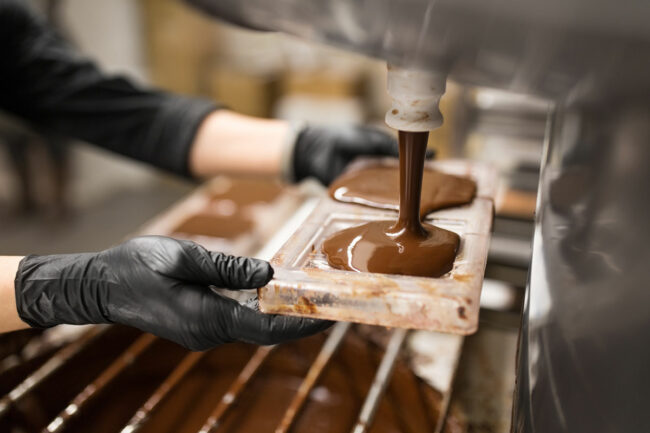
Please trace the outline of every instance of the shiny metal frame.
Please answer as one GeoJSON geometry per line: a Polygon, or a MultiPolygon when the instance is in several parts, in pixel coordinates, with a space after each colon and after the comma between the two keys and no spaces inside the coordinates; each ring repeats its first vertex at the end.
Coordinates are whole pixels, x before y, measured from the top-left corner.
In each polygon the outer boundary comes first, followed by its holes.
{"type": "MultiPolygon", "coordinates": [[[[74,419],[88,410],[94,399],[104,393],[111,383],[127,372],[159,340],[154,335],[142,333],[71,400],[60,413],[53,418],[42,432],[49,433],[64,431],[74,419]]],[[[45,363],[30,374],[3,399],[0,420],[8,415],[14,404],[27,395],[42,382],[56,374],[65,364],[105,333],[107,326],[96,326],[89,329],[78,339],[64,346],[45,363]]],[[[340,346],[351,327],[351,323],[339,322],[332,329],[306,374],[294,397],[274,432],[278,433],[290,431],[310,392],[340,346]]],[[[363,432],[371,426],[378,406],[382,399],[386,387],[392,376],[393,368],[408,334],[408,330],[396,329],[391,332],[386,349],[352,431],[363,432]]],[[[167,398],[171,396],[175,388],[200,362],[208,352],[188,352],[139,408],[135,407],[133,416],[121,429],[121,433],[133,433],[139,431],[167,398]]],[[[229,411],[235,406],[240,395],[252,381],[276,346],[260,346],[254,352],[212,411],[198,433],[217,432],[229,411]]]]}

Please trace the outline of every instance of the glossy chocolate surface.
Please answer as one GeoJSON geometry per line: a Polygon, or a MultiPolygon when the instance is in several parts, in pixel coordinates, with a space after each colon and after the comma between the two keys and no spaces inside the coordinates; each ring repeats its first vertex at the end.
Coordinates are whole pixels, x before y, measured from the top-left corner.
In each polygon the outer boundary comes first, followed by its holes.
{"type": "MultiPolygon", "coordinates": [[[[338,201],[385,209],[399,210],[399,190],[400,180],[399,167],[382,163],[345,173],[333,182],[329,189],[330,196],[338,201]]],[[[423,175],[420,209],[420,213],[422,217],[436,210],[470,203],[476,194],[476,185],[474,181],[468,178],[448,174],[425,168],[423,175]]]]}
{"type": "MultiPolygon", "coordinates": [[[[323,243],[323,250],[331,267],[339,269],[367,272],[430,277],[439,277],[451,270],[460,242],[459,236],[455,233],[430,225],[421,223],[420,208],[425,155],[428,136],[428,132],[399,132],[400,153],[399,184],[399,213],[397,221],[376,221],[353,227],[334,234],[323,243]]],[[[382,185],[388,179],[374,178],[374,183],[382,185]]],[[[472,194],[465,194],[471,200],[475,192],[475,184],[470,181],[473,185],[472,194]]],[[[447,187],[438,189],[446,191],[447,187]]],[[[445,204],[450,204],[448,199],[445,204]]]]}

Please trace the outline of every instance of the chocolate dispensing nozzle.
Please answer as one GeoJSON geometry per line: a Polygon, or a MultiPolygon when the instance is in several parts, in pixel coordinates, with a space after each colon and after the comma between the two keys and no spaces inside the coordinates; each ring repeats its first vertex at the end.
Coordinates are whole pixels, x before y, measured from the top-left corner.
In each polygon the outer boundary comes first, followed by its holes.
{"type": "Polygon", "coordinates": [[[441,126],[443,121],[442,115],[439,109],[439,102],[446,89],[446,73],[433,70],[420,70],[403,68],[388,64],[387,90],[392,99],[392,105],[385,115],[385,122],[392,128],[403,131],[421,132],[433,130],[441,126]]]}

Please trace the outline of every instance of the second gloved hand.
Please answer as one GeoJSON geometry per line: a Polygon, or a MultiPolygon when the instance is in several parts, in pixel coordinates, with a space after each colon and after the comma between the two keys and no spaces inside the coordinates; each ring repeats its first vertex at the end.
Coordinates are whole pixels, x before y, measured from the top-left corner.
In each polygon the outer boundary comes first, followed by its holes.
{"type": "Polygon", "coordinates": [[[300,181],[308,177],[314,177],[325,185],[329,185],[334,179],[340,175],[348,164],[359,156],[398,156],[398,146],[396,140],[389,135],[377,129],[363,126],[319,127],[310,126],[303,129],[297,136],[293,153],[293,181],[300,181]]]}
{"type": "Polygon", "coordinates": [[[32,326],[47,327],[62,324],[117,323],[135,327],[173,341],[193,350],[205,350],[225,342],[240,341],[261,344],[273,344],[310,335],[326,328],[330,323],[316,320],[264,314],[214,292],[209,286],[238,290],[262,287],[273,277],[273,268],[265,261],[211,252],[192,242],[154,236],[133,239],[119,246],[97,253],[44,256],[27,256],[20,264],[16,278],[16,304],[21,319],[32,326]]]}

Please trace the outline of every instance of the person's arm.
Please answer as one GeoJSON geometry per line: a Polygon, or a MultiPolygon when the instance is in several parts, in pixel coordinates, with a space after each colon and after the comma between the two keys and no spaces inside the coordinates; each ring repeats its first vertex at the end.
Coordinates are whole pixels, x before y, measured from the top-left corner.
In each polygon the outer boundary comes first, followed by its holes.
{"type": "Polygon", "coordinates": [[[273,119],[264,119],[238,114],[228,110],[219,110],[208,115],[202,123],[194,140],[190,153],[189,167],[194,177],[207,178],[218,173],[231,174],[249,174],[276,177],[282,176],[287,169],[290,141],[295,139],[296,131],[285,121],[273,119]]]}
{"type": "Polygon", "coordinates": [[[207,100],[185,97],[139,87],[123,77],[104,75],[95,65],[75,52],[19,0],[0,0],[0,51],[3,57],[0,67],[0,107],[43,127],[51,129],[63,135],[78,138],[116,152],[185,176],[208,177],[223,173],[230,173],[281,176],[286,180],[295,181],[311,176],[326,184],[336,177],[349,161],[360,155],[397,155],[397,147],[393,138],[364,127],[319,128],[315,127],[293,128],[284,120],[268,120],[235,114],[207,100]]]}
{"type": "Polygon", "coordinates": [[[208,177],[218,173],[240,173],[279,176],[288,182],[297,182],[309,177],[315,178],[323,184],[328,185],[340,174],[351,161],[361,156],[398,156],[397,141],[391,136],[375,128],[355,125],[344,125],[328,127],[305,125],[298,127],[281,120],[261,119],[234,113],[226,110],[220,110],[209,115],[202,124],[195,138],[190,153],[189,168],[196,177],[208,177]]]}
{"type": "Polygon", "coordinates": [[[20,320],[33,327],[50,327],[61,324],[86,324],[117,323],[137,328],[175,342],[192,350],[206,350],[222,343],[241,341],[257,344],[273,344],[310,335],[328,327],[332,323],[312,319],[259,313],[255,303],[241,304],[214,291],[213,287],[226,288],[230,290],[249,290],[265,286],[273,276],[273,270],[267,262],[252,258],[238,257],[210,251],[193,242],[157,236],[135,238],[113,248],[95,253],[67,254],[23,257],[16,269],[16,260],[7,263],[7,275],[15,269],[15,282],[3,288],[1,303],[8,309],[12,307],[17,311],[18,319],[7,310],[7,319],[2,330],[15,329],[20,320]],[[8,291],[15,288],[15,303],[8,291]]]}
{"type": "Polygon", "coordinates": [[[11,256],[0,256],[0,333],[26,328],[29,326],[20,319],[16,308],[15,291],[14,282],[20,261],[23,257],[11,256]]]}
{"type": "Polygon", "coordinates": [[[0,0],[0,50],[2,57],[0,64],[0,108],[19,116],[38,126],[103,147],[107,149],[182,175],[189,175],[188,155],[197,130],[205,118],[217,108],[214,102],[197,98],[191,98],[143,88],[120,76],[113,76],[102,73],[95,64],[73,50],[39,17],[30,11],[23,0],[0,0]]]}

